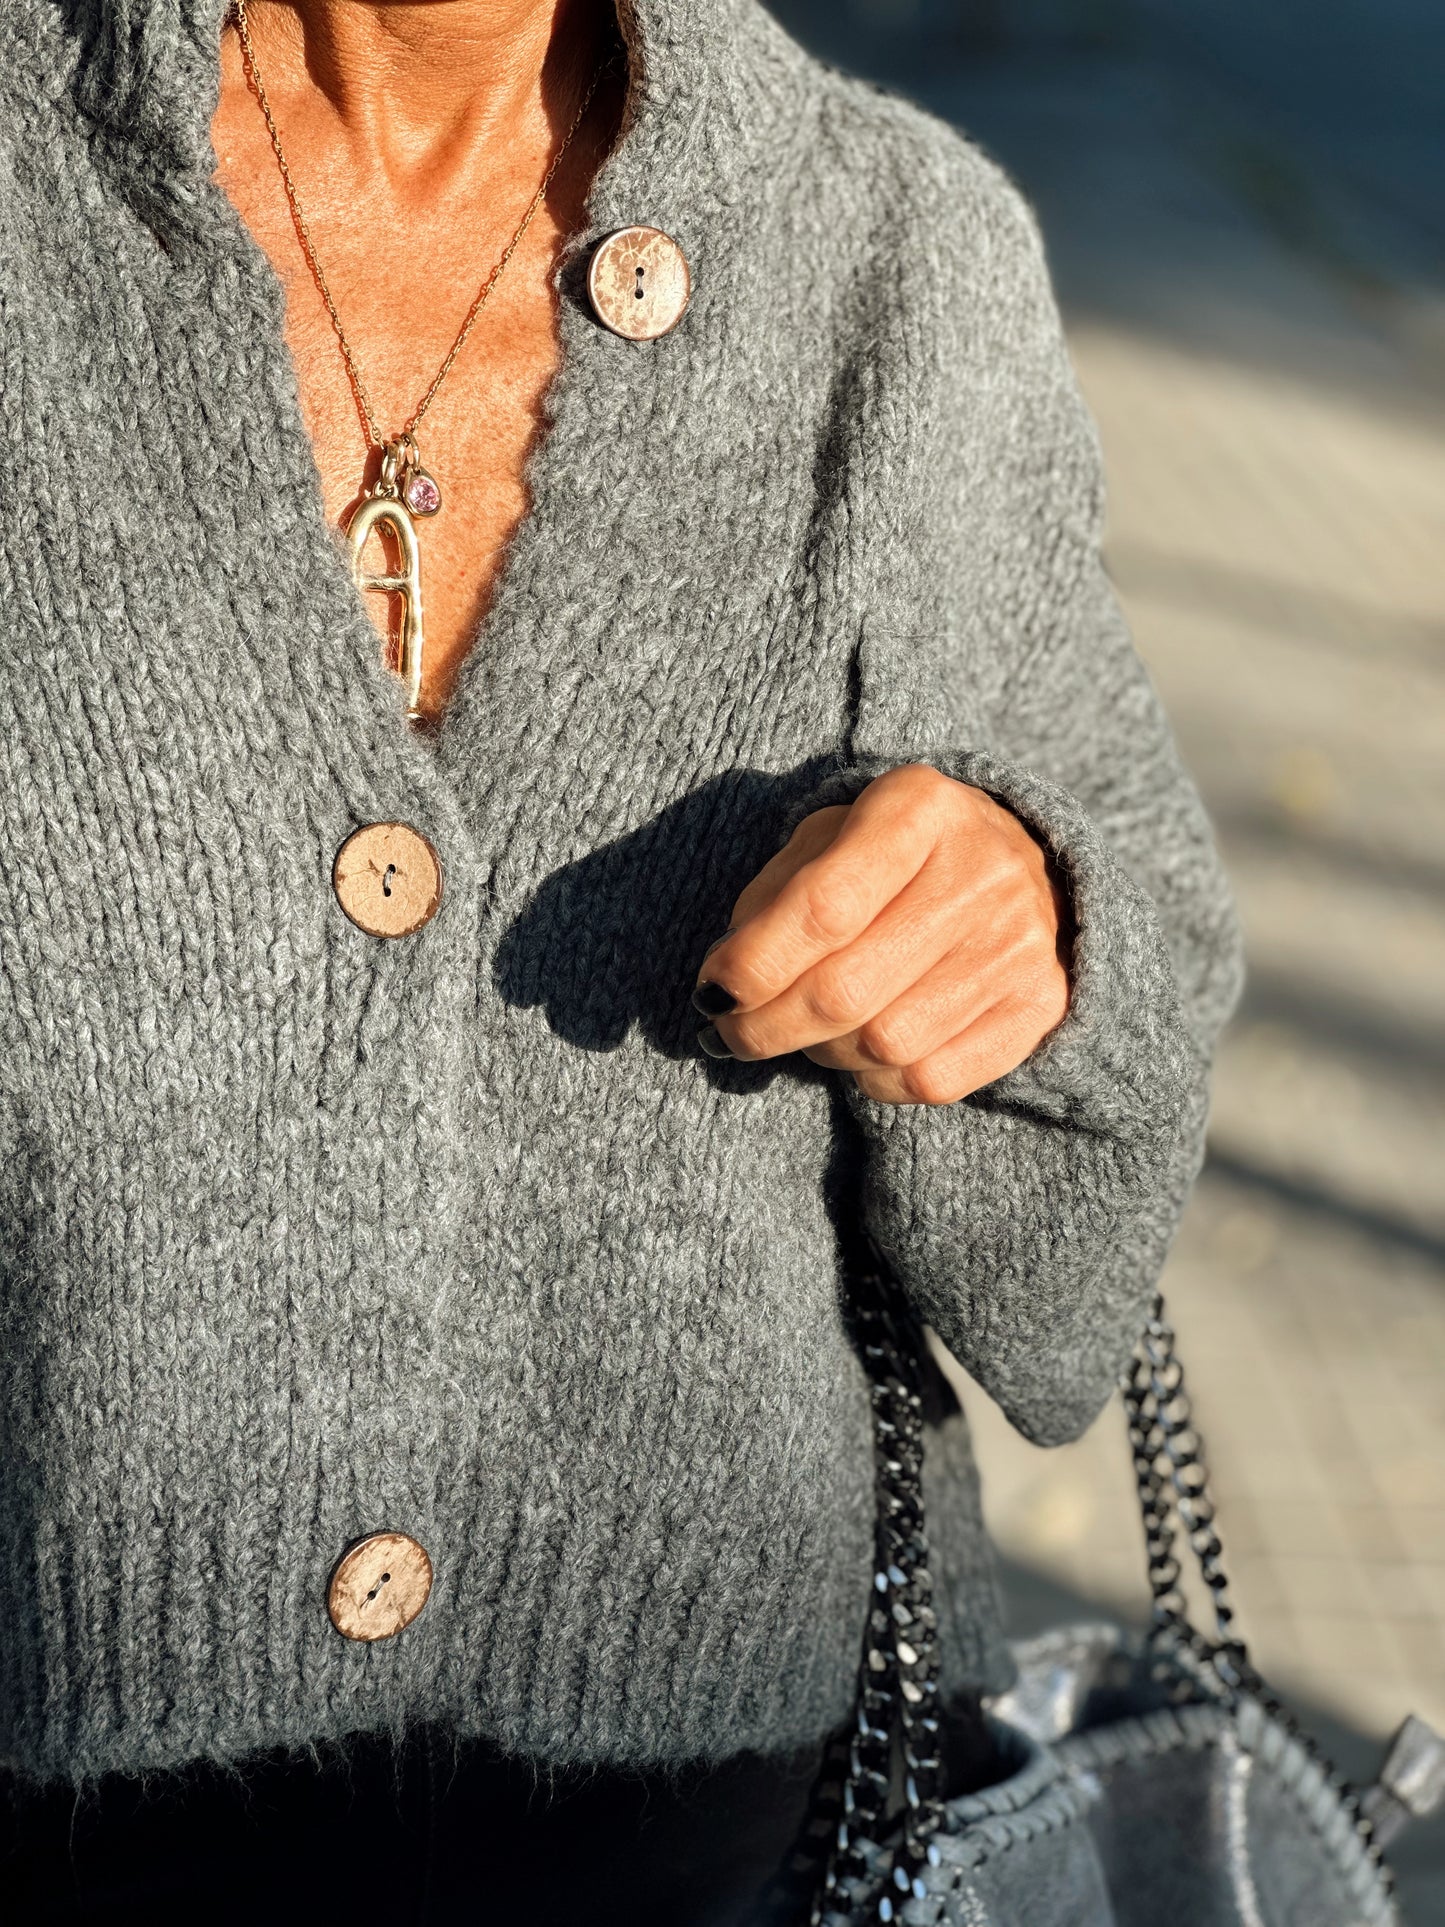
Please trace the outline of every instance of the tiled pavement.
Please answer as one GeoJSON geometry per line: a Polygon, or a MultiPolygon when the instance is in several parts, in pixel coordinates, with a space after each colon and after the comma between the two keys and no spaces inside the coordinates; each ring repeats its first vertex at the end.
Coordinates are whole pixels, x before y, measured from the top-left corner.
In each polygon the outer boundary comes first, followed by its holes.
{"type": "MultiPolygon", "coordinates": [[[[832,57],[908,88],[973,131],[1010,166],[1040,205],[1083,383],[1102,430],[1110,484],[1110,562],[1139,642],[1214,812],[1245,918],[1252,986],[1219,1058],[1211,1157],[1165,1277],[1207,1444],[1241,1619],[1263,1669],[1360,1773],[1408,1708],[1445,1727],[1445,360],[1445,277],[1423,219],[1445,199],[1445,169],[1422,178],[1420,163],[1445,137],[1417,77],[1445,47],[1445,12],[1402,0],[1334,9],[1330,35],[1302,0],[1277,0],[1282,13],[1198,0],[1023,0],[1011,10],[927,0],[777,0],[792,28],[832,57]],[[989,15],[1034,24],[987,58],[956,21],[989,15]],[[1287,65],[1304,47],[1322,63],[1308,83],[1287,65]]],[[[1117,1410],[1074,1447],[1036,1451],[967,1385],[994,1532],[1008,1556],[1021,1619],[1094,1601],[1137,1612],[1143,1599],[1141,1548],[1117,1410]]],[[[1445,1825],[1432,1824],[1398,1852],[1411,1927],[1445,1921],[1445,1825]]]]}

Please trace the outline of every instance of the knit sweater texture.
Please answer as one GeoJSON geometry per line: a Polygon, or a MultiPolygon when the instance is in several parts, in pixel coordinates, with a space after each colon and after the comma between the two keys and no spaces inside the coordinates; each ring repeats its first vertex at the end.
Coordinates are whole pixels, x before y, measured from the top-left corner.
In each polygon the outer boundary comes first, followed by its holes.
{"type": "MultiPolygon", "coordinates": [[[[1069,366],[1034,217],[1006,175],[963,135],[902,100],[815,63],[751,0],[622,0],[630,67],[625,124],[557,274],[564,358],[529,472],[531,503],[435,740],[415,733],[322,503],[283,334],[280,284],[212,176],[221,0],[3,0],[0,21],[0,817],[7,863],[0,919],[0,1757],[23,1777],[84,1779],[441,1722],[537,1759],[660,1766],[809,1744],[848,1719],[870,1590],[874,1522],[867,1380],[844,1319],[841,1249],[860,1213],[938,1339],[1030,1439],[1067,1441],[1097,1417],[1129,1356],[1202,1149],[1210,1047],[1239,989],[1239,941],[1209,828],[1100,564],[1100,455],[1069,366]],[[753,1064],[704,1056],[689,990],[738,893],[806,813],[902,762],[926,761],[999,797],[1053,849],[1078,919],[1071,1012],[1023,1066],[954,1106],[886,1106],[799,1054],[753,1064]],[[370,938],[343,916],[330,883],[335,850],[357,825],[395,818],[433,841],[446,878],[439,914],[407,939],[370,938]],[[597,326],[584,290],[591,246],[634,222],[666,229],[691,261],[693,302],[673,333],[634,344],[597,326]],[[327,1617],[328,1574],[351,1541],[387,1528],[418,1538],[436,1569],[426,1609],[394,1639],[349,1642],[327,1617]]],[[[947,1690],[1005,1685],[1010,1670],[964,1419],[953,1404],[929,1427],[927,1477],[947,1690]]]]}

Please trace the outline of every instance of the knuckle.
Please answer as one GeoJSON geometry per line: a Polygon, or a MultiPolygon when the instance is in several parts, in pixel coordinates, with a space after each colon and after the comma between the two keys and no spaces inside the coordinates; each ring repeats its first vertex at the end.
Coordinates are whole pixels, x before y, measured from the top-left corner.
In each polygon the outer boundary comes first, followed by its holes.
{"type": "Polygon", "coordinates": [[[805,892],[800,907],[800,920],[806,941],[836,944],[854,933],[861,914],[861,893],[857,885],[847,878],[834,878],[825,883],[812,884],[805,892]]]}
{"type": "Polygon", "coordinates": [[[1023,922],[1029,921],[1033,906],[1034,888],[1032,879],[1021,862],[1016,848],[1002,836],[992,835],[980,839],[974,860],[974,869],[979,885],[997,899],[1001,911],[1023,922]]]}
{"type": "Polygon", "coordinates": [[[876,1102],[898,1105],[906,1101],[898,1092],[891,1078],[883,1079],[863,1068],[856,1068],[851,1071],[856,1087],[862,1095],[876,1102]]]}
{"type": "Polygon", "coordinates": [[[906,789],[912,802],[940,822],[956,815],[968,794],[966,787],[933,766],[925,763],[903,765],[896,773],[900,790],[906,789]]]}
{"type": "Polygon", "coordinates": [[[1000,975],[1019,993],[1031,997],[1043,989],[1047,980],[1058,968],[1056,942],[1053,934],[1038,920],[1026,914],[1017,906],[1007,923],[998,945],[997,960],[1000,975]]]}
{"type": "Polygon", "coordinates": [[[884,779],[899,790],[905,787],[916,789],[921,794],[930,793],[940,786],[950,781],[933,765],[921,759],[897,765],[886,773],[884,779]]]}
{"type": "Polygon", "coordinates": [[[1028,1017],[1039,1026],[1039,1035],[1046,1034],[1062,1022],[1069,1009],[1070,991],[1067,978],[1050,949],[1047,959],[1041,957],[1021,1000],[1028,1017]]]}
{"type": "Polygon", "coordinates": [[[827,1023],[854,1026],[868,1014],[870,1003],[870,988],[865,976],[856,963],[825,961],[814,969],[809,1001],[815,1014],[827,1023]]]}
{"type": "Polygon", "coordinates": [[[826,806],[805,816],[795,825],[784,848],[791,851],[794,847],[812,852],[826,847],[836,836],[851,807],[848,803],[826,806]]]}
{"type": "Polygon", "coordinates": [[[875,1061],[892,1066],[907,1066],[919,1057],[917,1027],[905,1017],[884,1011],[860,1026],[857,1041],[863,1052],[875,1061]]]}
{"type": "Polygon", "coordinates": [[[1062,1024],[1069,1012],[1071,1000],[1067,981],[1060,974],[1056,981],[1046,990],[1041,1000],[1041,1011],[1048,1034],[1062,1024]]]}
{"type": "Polygon", "coordinates": [[[933,1059],[925,1059],[904,1068],[899,1079],[909,1102],[929,1105],[945,1105],[955,1101],[956,1095],[953,1081],[933,1059]]]}

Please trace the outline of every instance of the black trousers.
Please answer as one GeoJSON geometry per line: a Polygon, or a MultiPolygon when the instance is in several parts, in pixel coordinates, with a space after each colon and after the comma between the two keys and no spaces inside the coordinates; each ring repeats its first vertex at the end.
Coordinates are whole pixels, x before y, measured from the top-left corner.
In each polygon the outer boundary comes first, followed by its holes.
{"type": "MultiPolygon", "coordinates": [[[[525,1764],[424,1730],[399,1750],[375,1736],[356,1736],[339,1765],[274,1758],[247,1762],[241,1775],[202,1766],[144,1781],[111,1775],[79,1800],[69,1787],[8,1788],[0,1816],[0,1889],[8,1918],[55,1927],[203,1922],[212,1927],[281,1927],[333,1918],[406,1927],[465,1922],[570,1927],[800,1927],[827,1840],[818,1838],[815,1792],[827,1748],[764,1761],[750,1756],[677,1778],[563,1769],[544,1779],[525,1764]]],[[[949,1791],[987,1782],[988,1766],[976,1705],[964,1705],[947,1722],[949,1791]]]]}

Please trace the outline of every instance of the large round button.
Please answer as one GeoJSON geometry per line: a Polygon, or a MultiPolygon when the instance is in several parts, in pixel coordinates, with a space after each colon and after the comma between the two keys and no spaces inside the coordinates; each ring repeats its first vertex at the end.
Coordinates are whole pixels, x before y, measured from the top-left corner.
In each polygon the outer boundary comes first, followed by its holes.
{"type": "Polygon", "coordinates": [[[411,1537],[397,1532],[379,1532],[362,1539],[347,1550],[333,1571],[328,1594],[328,1611],[335,1627],[348,1638],[360,1641],[373,1641],[391,1637],[409,1625],[424,1608],[432,1586],[433,1570],[427,1551],[411,1537]]]}
{"type": "Polygon", "coordinates": [[[635,226],[619,230],[602,240],[591,257],[588,274],[588,296],[600,321],[617,334],[633,340],[654,339],[676,326],[688,304],[691,290],[690,269],[682,250],[670,236],[653,226],[635,226]]]}
{"type": "Polygon", "coordinates": [[[335,856],[332,882],[339,904],[349,919],[372,936],[392,938],[408,935],[426,924],[439,908],[442,892],[441,866],[436,851],[426,837],[404,822],[383,822],[362,826],[345,840],[335,856]]]}

